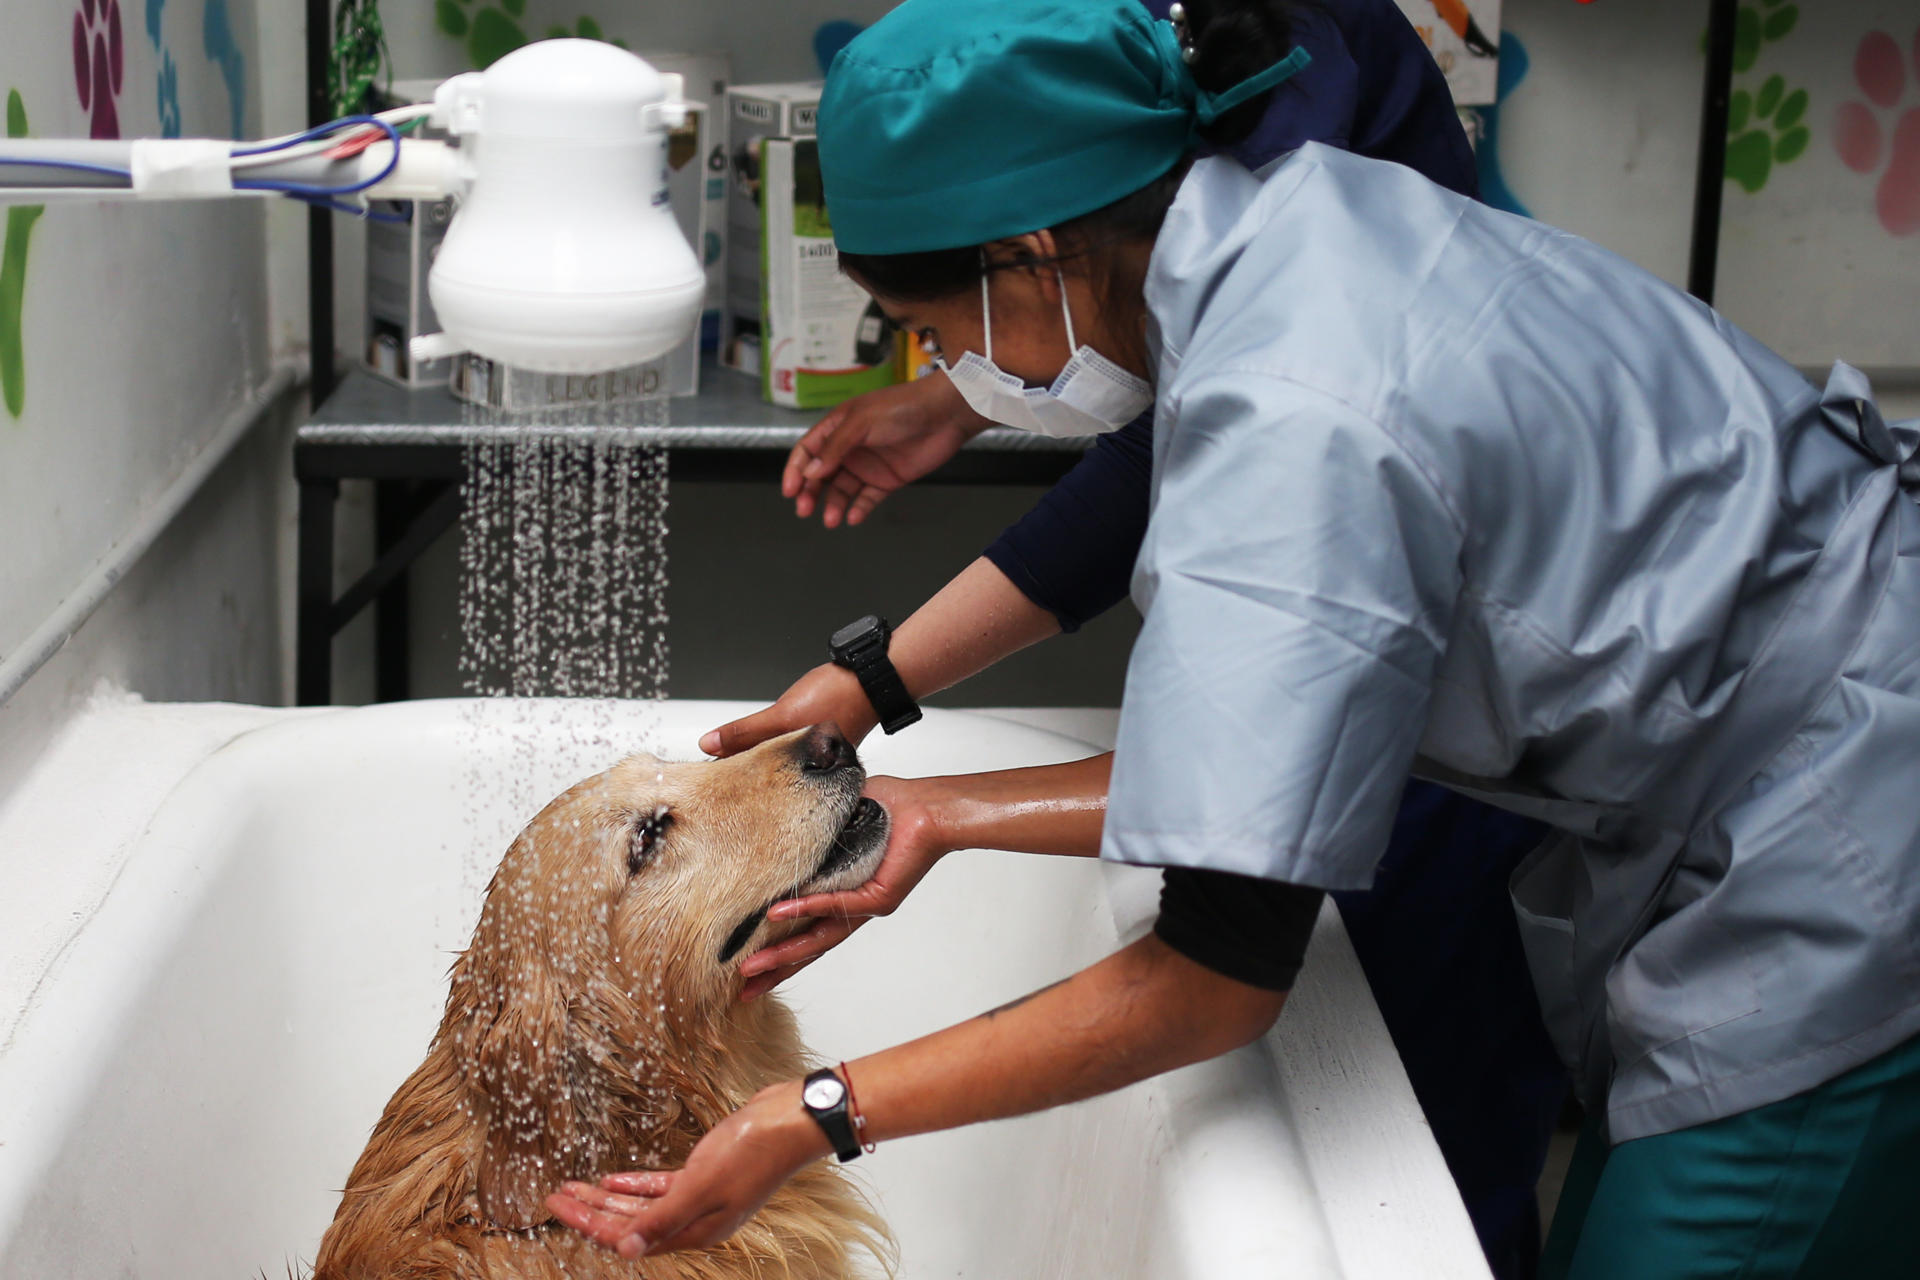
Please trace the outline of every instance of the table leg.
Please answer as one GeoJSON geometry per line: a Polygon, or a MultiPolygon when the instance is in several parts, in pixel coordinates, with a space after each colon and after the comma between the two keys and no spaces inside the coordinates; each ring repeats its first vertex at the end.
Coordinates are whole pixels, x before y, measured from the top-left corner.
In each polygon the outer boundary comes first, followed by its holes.
{"type": "Polygon", "coordinates": [[[338,496],[338,481],[330,478],[302,478],[299,485],[296,603],[296,703],[303,706],[324,705],[331,701],[332,617],[335,508],[338,496]]]}
{"type": "MultiPolygon", "coordinates": [[[[410,652],[409,611],[409,578],[404,567],[375,598],[375,702],[401,701],[409,697],[410,652]]],[[[387,554],[404,535],[413,517],[412,484],[404,480],[380,480],[375,483],[376,560],[387,554]]]]}

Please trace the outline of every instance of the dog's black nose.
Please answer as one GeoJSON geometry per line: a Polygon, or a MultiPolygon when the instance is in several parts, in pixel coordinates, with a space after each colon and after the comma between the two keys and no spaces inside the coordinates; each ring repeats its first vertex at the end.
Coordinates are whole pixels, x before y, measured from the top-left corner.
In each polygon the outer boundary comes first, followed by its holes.
{"type": "Polygon", "coordinates": [[[827,772],[856,765],[857,761],[855,750],[835,723],[826,723],[814,726],[799,742],[802,767],[809,772],[827,772]]]}

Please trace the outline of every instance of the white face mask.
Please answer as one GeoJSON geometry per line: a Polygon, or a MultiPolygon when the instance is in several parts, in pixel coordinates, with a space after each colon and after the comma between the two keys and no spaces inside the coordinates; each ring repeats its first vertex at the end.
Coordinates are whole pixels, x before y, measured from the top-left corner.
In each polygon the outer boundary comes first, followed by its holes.
{"type": "Polygon", "coordinates": [[[987,276],[983,273],[981,283],[985,356],[968,351],[954,364],[939,363],[975,413],[1000,424],[1049,436],[1074,437],[1106,433],[1126,425],[1152,406],[1153,391],[1147,382],[1126,371],[1086,345],[1076,345],[1063,276],[1058,269],[1070,359],[1049,388],[1030,387],[993,364],[987,276]]]}

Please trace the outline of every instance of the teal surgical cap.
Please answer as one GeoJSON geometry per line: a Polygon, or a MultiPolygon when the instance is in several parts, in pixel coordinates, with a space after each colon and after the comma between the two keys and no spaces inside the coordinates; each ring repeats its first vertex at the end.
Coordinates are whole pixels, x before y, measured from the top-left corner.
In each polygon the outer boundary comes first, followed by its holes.
{"type": "Polygon", "coordinates": [[[1056,225],[1139,190],[1168,171],[1194,143],[1198,126],[1297,72],[1309,59],[1303,50],[1217,96],[1197,88],[1171,23],[1155,20],[1137,0],[905,0],[838,53],[827,78],[818,114],[819,156],[834,239],[846,253],[889,254],[967,247],[1056,225]]]}

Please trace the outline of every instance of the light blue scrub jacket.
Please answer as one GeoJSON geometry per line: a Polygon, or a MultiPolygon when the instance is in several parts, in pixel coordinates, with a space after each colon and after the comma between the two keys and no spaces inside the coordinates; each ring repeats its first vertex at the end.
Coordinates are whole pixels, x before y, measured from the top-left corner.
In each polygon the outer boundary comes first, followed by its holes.
{"type": "Polygon", "coordinates": [[[1258,178],[1228,158],[1196,164],[1155,246],[1146,289],[1158,372],[1152,517],[1133,585],[1145,622],[1129,671],[1102,853],[1121,862],[1205,867],[1336,889],[1368,886],[1410,770],[1555,824],[1557,834],[1515,873],[1514,898],[1549,1028],[1590,1103],[1606,1102],[1614,1141],[1695,1125],[1804,1091],[1920,1032],[1920,422],[1885,423],[1862,376],[1838,365],[1824,395],[1773,353],[1705,307],[1594,244],[1445,192],[1407,169],[1310,143],[1258,178]]]}

